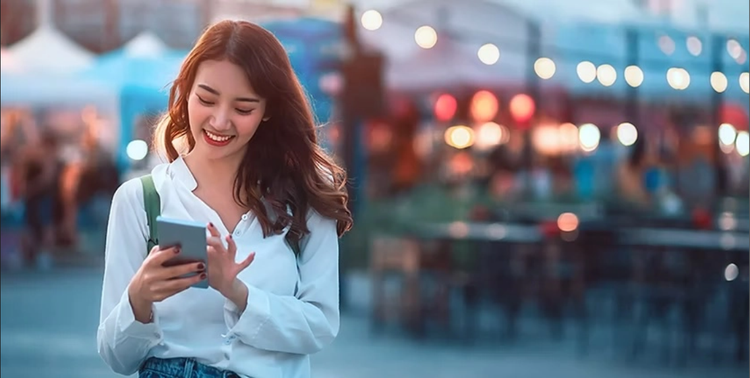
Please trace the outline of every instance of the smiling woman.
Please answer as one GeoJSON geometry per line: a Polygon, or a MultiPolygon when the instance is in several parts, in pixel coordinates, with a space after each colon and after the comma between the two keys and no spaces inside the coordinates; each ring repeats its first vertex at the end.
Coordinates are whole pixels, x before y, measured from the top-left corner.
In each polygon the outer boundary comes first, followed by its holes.
{"type": "Polygon", "coordinates": [[[309,356],[333,341],[339,330],[338,286],[338,237],[351,228],[352,220],[347,205],[344,171],[318,146],[311,108],[280,42],[265,29],[247,22],[223,21],[207,29],[185,60],[171,90],[169,108],[155,129],[154,144],[170,161],[155,168],[149,177],[125,182],[114,196],[108,228],[105,273],[98,338],[99,352],[116,373],[130,374],[138,370],[141,377],[180,377],[195,374],[208,377],[250,376],[255,377],[310,377],[309,356]],[[151,230],[148,220],[154,211],[168,217],[201,222],[207,224],[207,261],[167,267],[162,264],[179,253],[179,247],[147,250],[151,230]],[[208,290],[191,287],[200,280],[208,280],[208,290]]]}

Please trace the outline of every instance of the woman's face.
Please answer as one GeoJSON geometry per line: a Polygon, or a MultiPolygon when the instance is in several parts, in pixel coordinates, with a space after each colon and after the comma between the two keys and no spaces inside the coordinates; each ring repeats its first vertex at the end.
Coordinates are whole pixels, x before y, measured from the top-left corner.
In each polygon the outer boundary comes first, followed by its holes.
{"type": "Polygon", "coordinates": [[[209,60],[201,63],[198,68],[195,79],[188,98],[188,117],[192,135],[196,141],[195,148],[191,153],[196,153],[207,159],[219,159],[244,153],[248,142],[252,138],[260,124],[264,119],[266,100],[255,93],[241,67],[224,60],[220,61],[209,60]]]}

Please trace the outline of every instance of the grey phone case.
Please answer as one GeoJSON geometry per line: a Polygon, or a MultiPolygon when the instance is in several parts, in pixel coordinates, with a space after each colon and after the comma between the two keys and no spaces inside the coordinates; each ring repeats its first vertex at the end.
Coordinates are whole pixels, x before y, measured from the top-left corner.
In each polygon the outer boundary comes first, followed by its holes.
{"type": "MultiPolygon", "coordinates": [[[[180,246],[181,251],[179,255],[167,261],[164,265],[171,266],[200,261],[208,266],[207,255],[207,233],[206,224],[193,221],[167,218],[160,216],[157,219],[159,244],[161,248],[167,248],[175,246],[180,246]]],[[[208,280],[206,279],[192,285],[192,287],[201,288],[208,288],[208,280]]],[[[186,277],[194,275],[193,273],[185,276],[186,277]]]]}

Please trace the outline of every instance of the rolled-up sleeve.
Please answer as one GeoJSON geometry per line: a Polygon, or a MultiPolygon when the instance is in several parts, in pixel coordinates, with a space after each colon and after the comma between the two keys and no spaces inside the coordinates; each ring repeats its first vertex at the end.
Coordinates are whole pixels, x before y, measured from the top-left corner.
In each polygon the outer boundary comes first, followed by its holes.
{"type": "Polygon", "coordinates": [[[105,268],[101,301],[100,322],[97,334],[98,352],[107,364],[117,373],[128,375],[135,373],[148,354],[149,350],[158,344],[162,338],[157,317],[154,313],[154,322],[145,324],[136,320],[129,300],[127,287],[147,255],[146,218],[142,196],[142,187],[139,179],[133,179],[124,183],[114,194],[107,228],[105,255],[105,268]]]}
{"type": "Polygon", "coordinates": [[[245,282],[248,288],[248,296],[245,310],[240,314],[236,305],[229,300],[225,301],[225,319],[230,335],[255,348],[271,351],[300,354],[311,354],[319,351],[334,340],[339,331],[339,259],[338,238],[335,221],[321,216],[313,210],[308,222],[309,234],[302,246],[302,252],[298,259],[299,281],[296,296],[283,296],[270,293],[245,282]]]}

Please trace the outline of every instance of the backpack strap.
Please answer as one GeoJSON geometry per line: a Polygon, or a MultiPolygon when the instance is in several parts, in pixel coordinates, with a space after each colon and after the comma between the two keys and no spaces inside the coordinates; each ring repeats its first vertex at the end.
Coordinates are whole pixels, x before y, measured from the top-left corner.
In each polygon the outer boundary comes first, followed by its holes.
{"type": "Polygon", "coordinates": [[[154,246],[158,245],[157,221],[156,220],[161,212],[160,198],[154,184],[152,174],[142,176],[140,179],[143,187],[143,193],[144,207],[146,212],[149,231],[149,237],[147,241],[147,255],[154,246]]]}

